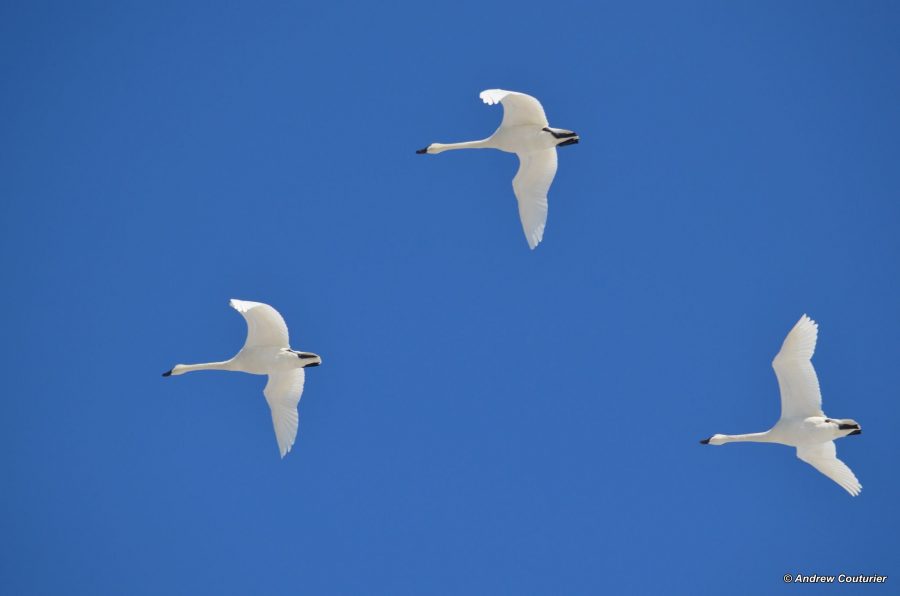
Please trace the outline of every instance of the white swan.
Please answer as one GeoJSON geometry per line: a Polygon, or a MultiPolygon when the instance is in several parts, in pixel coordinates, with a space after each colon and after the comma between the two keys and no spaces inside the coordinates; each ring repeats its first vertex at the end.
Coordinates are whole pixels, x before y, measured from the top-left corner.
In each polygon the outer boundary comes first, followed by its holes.
{"type": "Polygon", "coordinates": [[[268,375],[268,381],[263,392],[270,407],[275,432],[282,459],[291,449],[296,439],[298,427],[298,405],[303,389],[305,377],[304,368],[318,366],[323,361],[317,354],[290,350],[288,330],[284,320],[274,308],[262,303],[232,299],[229,304],[245,317],[248,327],[248,334],[244,345],[236,356],[227,361],[188,365],[179,364],[161,376],[175,376],[198,370],[220,370],[237,371],[260,375],[268,375]]]}
{"type": "Polygon", "coordinates": [[[817,324],[804,314],[787,336],[781,349],[772,362],[778,380],[781,396],[782,414],[775,426],[766,432],[737,435],[716,434],[699,442],[704,444],[717,445],[740,441],[777,443],[796,447],[798,458],[808,463],[837,483],[853,496],[860,494],[862,486],[850,468],[836,457],[834,439],[861,434],[861,427],[855,420],[827,418],[821,408],[821,396],[817,377],[811,362],[817,339],[817,324]]]}
{"type": "Polygon", "coordinates": [[[479,97],[488,105],[502,103],[504,110],[503,119],[498,129],[488,138],[477,141],[449,144],[433,143],[424,149],[418,150],[419,154],[437,154],[448,150],[470,148],[492,148],[518,155],[520,162],[518,171],[513,180],[513,189],[518,202],[520,218],[529,247],[533,249],[542,241],[548,211],[547,194],[557,170],[556,147],[579,143],[579,137],[575,132],[550,127],[542,107],[538,100],[526,94],[498,89],[490,89],[482,92],[479,97]]]}

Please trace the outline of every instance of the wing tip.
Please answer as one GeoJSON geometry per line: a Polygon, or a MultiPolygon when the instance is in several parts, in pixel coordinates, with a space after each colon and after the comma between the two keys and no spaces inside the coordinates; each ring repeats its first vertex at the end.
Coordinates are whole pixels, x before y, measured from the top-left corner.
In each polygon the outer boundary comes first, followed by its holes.
{"type": "Polygon", "coordinates": [[[526,240],[531,250],[535,250],[538,245],[542,242],[545,228],[545,224],[541,224],[539,227],[532,231],[525,231],[526,240]]]}
{"type": "Polygon", "coordinates": [[[851,481],[839,482],[840,486],[850,494],[851,496],[855,497],[860,495],[862,491],[862,486],[855,477],[851,481]]]}
{"type": "Polygon", "coordinates": [[[290,444],[284,445],[279,441],[276,432],[276,439],[278,443],[280,454],[281,459],[284,459],[286,455],[290,453],[292,449],[294,443],[292,441],[290,444]]]}
{"type": "Polygon", "coordinates": [[[797,324],[806,324],[810,325],[818,331],[818,323],[807,314],[805,312],[800,318],[797,324]]]}
{"type": "Polygon", "coordinates": [[[795,359],[812,360],[818,339],[818,323],[804,313],[788,333],[783,341],[781,348],[772,361],[773,367],[780,361],[790,361],[795,359]]]}
{"type": "Polygon", "coordinates": [[[509,92],[501,89],[486,89],[479,94],[479,98],[487,105],[495,105],[501,102],[502,100],[509,92]]]}
{"type": "Polygon", "coordinates": [[[261,306],[269,306],[268,304],[260,302],[245,300],[235,299],[233,298],[229,300],[229,305],[236,310],[241,313],[246,313],[252,310],[253,308],[261,306]]]}

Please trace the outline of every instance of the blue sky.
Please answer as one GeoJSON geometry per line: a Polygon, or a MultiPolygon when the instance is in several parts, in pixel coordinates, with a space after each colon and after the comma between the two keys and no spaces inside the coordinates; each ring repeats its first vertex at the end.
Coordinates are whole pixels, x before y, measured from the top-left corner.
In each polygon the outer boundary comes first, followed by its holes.
{"type": "Polygon", "coordinates": [[[6,593],[521,594],[795,592],[781,582],[784,573],[882,573],[892,578],[880,591],[896,590],[898,532],[896,450],[900,216],[900,10],[895,3],[443,3],[412,1],[379,5],[286,3],[5,3],[0,9],[0,217],[6,337],[2,361],[6,386],[0,414],[0,589],[6,593]],[[865,485],[855,500],[780,445],[699,446],[709,434],[763,431],[779,416],[777,384],[769,364],[788,331],[804,311],[821,323],[816,364],[828,415],[860,420],[865,433],[838,442],[838,452],[865,485]],[[501,109],[480,104],[478,92],[498,86],[540,97],[552,125],[578,131],[582,144],[561,149],[544,243],[531,253],[521,231],[511,187],[516,157],[488,150],[419,157],[413,151],[431,142],[482,139],[500,122],[501,109]],[[244,342],[244,321],[226,305],[229,297],[270,302],[287,318],[295,348],[320,353],[325,365],[308,372],[295,450],[280,461],[259,377],[218,372],[161,379],[174,363],[226,359],[244,342]]]}

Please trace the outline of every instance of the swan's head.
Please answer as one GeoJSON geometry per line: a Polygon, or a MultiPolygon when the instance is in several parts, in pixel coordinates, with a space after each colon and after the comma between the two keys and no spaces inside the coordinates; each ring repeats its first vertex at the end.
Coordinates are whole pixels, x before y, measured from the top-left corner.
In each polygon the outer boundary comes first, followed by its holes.
{"type": "Polygon", "coordinates": [[[440,143],[433,143],[428,146],[422,149],[416,151],[417,154],[436,154],[440,153],[444,151],[444,145],[440,143]]]}
{"type": "Polygon", "coordinates": [[[303,352],[297,352],[298,357],[301,360],[302,368],[315,367],[321,365],[322,361],[321,357],[313,353],[303,352]]]}
{"type": "Polygon", "coordinates": [[[706,439],[700,441],[701,444],[720,445],[724,444],[725,435],[718,434],[714,434],[714,435],[706,439]]]}
{"type": "Polygon", "coordinates": [[[187,372],[184,365],[179,364],[172,369],[166,372],[162,373],[162,377],[177,376],[183,374],[187,372]]]}

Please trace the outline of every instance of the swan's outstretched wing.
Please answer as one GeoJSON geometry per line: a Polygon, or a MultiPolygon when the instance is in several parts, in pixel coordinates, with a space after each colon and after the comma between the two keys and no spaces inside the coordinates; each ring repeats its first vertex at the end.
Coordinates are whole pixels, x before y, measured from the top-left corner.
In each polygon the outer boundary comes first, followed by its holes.
{"type": "Polygon", "coordinates": [[[557,169],[557,155],[555,147],[543,151],[526,154],[519,154],[520,165],[517,173],[513,180],[513,187],[518,203],[520,217],[525,235],[530,248],[534,249],[542,240],[548,212],[547,195],[557,169]]]}
{"type": "Polygon", "coordinates": [[[821,407],[821,396],[818,380],[811,361],[817,341],[817,324],[804,314],[786,337],[781,349],[774,359],[772,364],[778,380],[782,405],[782,418],[804,418],[812,416],[824,416],[821,407]]]}
{"type": "Polygon", "coordinates": [[[265,397],[270,407],[275,433],[282,459],[290,451],[295,441],[298,429],[298,407],[305,380],[305,373],[302,367],[288,371],[270,374],[264,392],[265,397]]]}
{"type": "Polygon", "coordinates": [[[809,464],[837,483],[853,496],[857,496],[862,491],[862,486],[854,474],[847,465],[836,457],[836,447],[833,441],[797,447],[797,457],[809,464]]]}
{"type": "Polygon", "coordinates": [[[539,101],[533,97],[522,93],[497,89],[491,89],[480,92],[480,97],[487,105],[503,104],[504,114],[501,126],[512,126],[528,124],[544,127],[550,126],[539,101]]]}
{"type": "Polygon", "coordinates": [[[289,337],[286,323],[279,313],[272,307],[262,303],[232,299],[229,304],[245,317],[248,327],[248,333],[244,348],[261,346],[287,348],[289,347],[289,337]]]}

